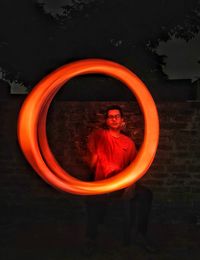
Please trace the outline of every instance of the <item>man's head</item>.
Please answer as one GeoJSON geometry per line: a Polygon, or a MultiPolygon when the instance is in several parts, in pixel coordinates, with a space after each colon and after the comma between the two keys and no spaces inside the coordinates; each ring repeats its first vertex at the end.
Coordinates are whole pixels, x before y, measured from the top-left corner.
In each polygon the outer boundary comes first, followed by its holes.
{"type": "Polygon", "coordinates": [[[120,130],[122,129],[124,124],[125,124],[123,116],[123,113],[121,107],[116,105],[114,105],[107,108],[105,114],[106,124],[109,129],[116,130],[120,130]]]}

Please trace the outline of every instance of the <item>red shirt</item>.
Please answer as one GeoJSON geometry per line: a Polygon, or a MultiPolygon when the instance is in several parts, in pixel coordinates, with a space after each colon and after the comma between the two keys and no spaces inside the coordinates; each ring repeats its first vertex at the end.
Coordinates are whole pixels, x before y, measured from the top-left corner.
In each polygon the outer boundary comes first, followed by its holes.
{"type": "Polygon", "coordinates": [[[89,137],[88,142],[88,148],[91,154],[97,154],[97,160],[95,166],[95,180],[99,180],[107,178],[121,171],[130,164],[135,157],[137,152],[136,149],[135,144],[130,138],[125,135],[121,133],[119,137],[112,136],[109,130],[99,129],[92,132],[89,137]]]}

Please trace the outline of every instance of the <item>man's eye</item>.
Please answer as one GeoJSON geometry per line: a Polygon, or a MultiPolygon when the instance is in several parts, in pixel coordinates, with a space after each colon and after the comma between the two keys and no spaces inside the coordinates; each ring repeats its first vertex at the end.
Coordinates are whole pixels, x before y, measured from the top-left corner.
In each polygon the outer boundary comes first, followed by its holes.
{"type": "Polygon", "coordinates": [[[120,117],[120,115],[117,115],[113,116],[108,116],[109,119],[115,119],[113,118],[119,119],[120,117]]]}

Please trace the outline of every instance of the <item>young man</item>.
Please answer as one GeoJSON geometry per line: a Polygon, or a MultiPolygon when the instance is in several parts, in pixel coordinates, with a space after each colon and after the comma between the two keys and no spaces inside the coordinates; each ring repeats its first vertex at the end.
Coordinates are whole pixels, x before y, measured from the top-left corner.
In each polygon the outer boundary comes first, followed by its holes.
{"type": "MultiPolygon", "coordinates": [[[[93,173],[93,180],[101,180],[115,175],[124,169],[133,161],[137,154],[136,146],[132,139],[122,133],[125,123],[122,110],[119,106],[111,106],[107,108],[105,115],[105,121],[106,129],[97,129],[91,133],[88,139],[88,144],[89,158],[88,163],[93,173]]],[[[124,234],[124,244],[129,244],[131,239],[131,227],[134,227],[135,233],[140,239],[140,244],[150,251],[153,251],[147,242],[146,237],[148,218],[151,206],[152,198],[152,194],[150,190],[140,185],[135,184],[127,188],[108,194],[99,196],[99,201],[89,197],[86,204],[88,216],[87,228],[86,228],[88,240],[90,247],[93,245],[98,233],[98,228],[104,217],[108,206],[108,202],[114,198],[122,202],[124,208],[123,212],[124,234]]]]}
{"type": "Polygon", "coordinates": [[[90,155],[90,167],[94,172],[94,180],[100,180],[105,179],[117,174],[130,164],[136,156],[136,150],[135,143],[127,136],[120,131],[124,128],[125,124],[121,108],[118,106],[112,106],[107,109],[105,117],[106,129],[99,129],[92,132],[89,137],[88,142],[88,148],[90,155]]]}

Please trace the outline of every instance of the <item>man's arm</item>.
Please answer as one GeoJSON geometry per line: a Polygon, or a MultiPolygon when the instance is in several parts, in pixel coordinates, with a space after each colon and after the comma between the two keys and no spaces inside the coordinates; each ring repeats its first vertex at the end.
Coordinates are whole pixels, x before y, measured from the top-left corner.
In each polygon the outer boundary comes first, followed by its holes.
{"type": "Polygon", "coordinates": [[[91,170],[94,170],[96,166],[98,157],[97,154],[90,154],[89,157],[88,164],[91,170]]]}
{"type": "Polygon", "coordinates": [[[88,165],[91,170],[94,170],[95,167],[97,162],[97,156],[96,154],[92,154],[88,151],[81,156],[84,163],[88,165]]]}
{"type": "Polygon", "coordinates": [[[94,170],[96,166],[98,158],[97,152],[97,148],[99,140],[99,134],[100,130],[94,130],[88,137],[87,150],[88,148],[87,159],[87,163],[91,169],[92,170],[94,170]]]}
{"type": "Polygon", "coordinates": [[[133,140],[130,148],[129,157],[129,164],[134,160],[137,154],[137,151],[135,143],[134,144],[133,140]]]}

